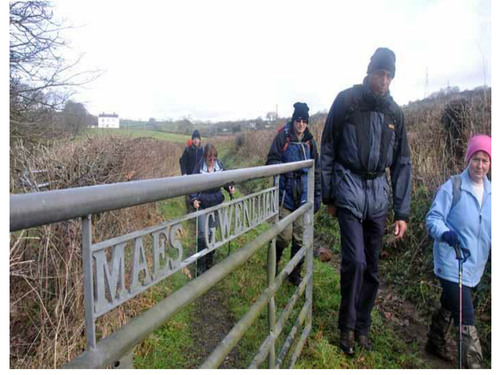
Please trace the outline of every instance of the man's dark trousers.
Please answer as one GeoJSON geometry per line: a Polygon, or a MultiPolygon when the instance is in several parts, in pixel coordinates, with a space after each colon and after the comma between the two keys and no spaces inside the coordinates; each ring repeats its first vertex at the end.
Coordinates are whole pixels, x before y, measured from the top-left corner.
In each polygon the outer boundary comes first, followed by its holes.
{"type": "Polygon", "coordinates": [[[386,218],[386,213],[379,216],[361,221],[357,218],[347,209],[339,208],[338,215],[341,237],[341,250],[342,254],[341,269],[341,303],[338,322],[340,330],[352,329],[363,335],[367,335],[371,324],[371,313],[376,297],[379,285],[378,270],[378,264],[382,243],[386,218]]]}

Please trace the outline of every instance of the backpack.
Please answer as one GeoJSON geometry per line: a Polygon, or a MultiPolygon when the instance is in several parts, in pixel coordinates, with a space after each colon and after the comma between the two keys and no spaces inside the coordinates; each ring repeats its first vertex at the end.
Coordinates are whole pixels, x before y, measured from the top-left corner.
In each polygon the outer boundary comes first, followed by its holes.
{"type": "MultiPolygon", "coordinates": [[[[452,177],[451,175],[452,191],[452,202],[449,213],[455,207],[458,202],[460,198],[461,192],[461,188],[462,180],[460,175],[453,175],[452,177]]],[[[437,190],[432,201],[433,203],[439,191],[444,184],[437,189],[437,190]]],[[[432,240],[430,233],[428,233],[428,240],[432,240]]]]}
{"type": "MultiPolygon", "coordinates": [[[[346,90],[345,93],[344,101],[346,109],[340,124],[333,132],[333,142],[336,153],[339,148],[341,137],[347,122],[355,112],[366,110],[366,106],[363,102],[363,93],[364,89],[362,84],[358,84],[353,86],[350,90],[346,90]]],[[[391,103],[385,108],[380,111],[389,117],[389,123],[396,124],[398,121],[394,104],[391,98],[391,103]]],[[[391,136],[390,132],[385,132],[383,143],[388,147],[391,136]]],[[[380,166],[385,164],[385,156],[379,161],[380,166]]],[[[381,151],[381,155],[387,155],[387,148],[383,151],[381,151]]],[[[395,130],[394,125],[392,125],[392,129],[395,130]]]]}
{"type": "Polygon", "coordinates": [[[451,177],[452,183],[452,204],[450,210],[454,208],[458,201],[460,197],[462,180],[460,175],[455,175],[451,177]]]}
{"type": "MultiPolygon", "coordinates": [[[[289,124],[286,124],[279,128],[278,133],[282,132],[282,130],[285,134],[285,144],[283,148],[284,149],[279,150],[283,153],[288,149],[290,143],[293,143],[291,140],[288,127],[286,126],[289,124]]],[[[308,140],[304,142],[297,142],[300,143],[304,143],[311,152],[311,144],[310,140],[308,140]]]]}
{"type": "MultiPolygon", "coordinates": [[[[452,191],[452,203],[450,208],[450,212],[455,207],[459,200],[460,199],[461,189],[462,180],[460,175],[453,175],[452,177],[451,175],[452,191]]],[[[436,192],[436,193],[433,200],[433,202],[437,195],[437,194],[443,185],[441,185],[436,192]]]]}

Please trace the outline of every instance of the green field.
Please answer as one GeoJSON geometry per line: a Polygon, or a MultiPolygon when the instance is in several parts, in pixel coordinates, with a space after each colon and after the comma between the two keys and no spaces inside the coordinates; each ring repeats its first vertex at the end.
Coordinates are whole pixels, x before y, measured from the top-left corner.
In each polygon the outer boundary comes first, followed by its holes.
{"type": "Polygon", "coordinates": [[[143,137],[147,138],[151,138],[164,141],[176,142],[181,143],[186,143],[191,137],[187,135],[150,130],[116,129],[88,129],[85,134],[91,136],[107,136],[111,135],[132,137],[135,138],[139,138],[143,137]]]}

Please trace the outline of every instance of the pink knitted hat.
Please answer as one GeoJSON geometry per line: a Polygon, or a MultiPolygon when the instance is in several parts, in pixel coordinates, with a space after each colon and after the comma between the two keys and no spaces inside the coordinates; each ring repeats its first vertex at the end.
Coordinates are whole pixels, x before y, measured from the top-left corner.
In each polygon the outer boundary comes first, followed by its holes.
{"type": "Polygon", "coordinates": [[[484,135],[476,135],[469,139],[468,146],[466,156],[466,163],[468,164],[471,158],[476,152],[481,151],[487,153],[491,160],[491,137],[484,135]]]}

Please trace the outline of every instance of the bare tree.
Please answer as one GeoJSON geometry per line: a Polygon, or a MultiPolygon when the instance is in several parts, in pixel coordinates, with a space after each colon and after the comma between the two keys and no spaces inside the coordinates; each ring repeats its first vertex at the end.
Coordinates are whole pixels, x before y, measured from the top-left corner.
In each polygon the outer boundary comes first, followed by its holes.
{"type": "Polygon", "coordinates": [[[88,127],[89,123],[87,123],[88,119],[88,112],[83,104],[68,100],[66,103],[62,112],[62,120],[64,127],[71,135],[73,139],[85,128],[88,127]]]}
{"type": "Polygon", "coordinates": [[[20,138],[28,143],[52,137],[59,133],[52,128],[54,111],[62,110],[67,100],[74,92],[75,88],[91,81],[99,75],[98,71],[75,72],[75,68],[80,61],[81,57],[72,62],[65,61],[62,52],[67,46],[60,33],[67,28],[54,18],[53,7],[48,1],[17,1],[10,3],[10,132],[11,144],[20,138]]]}

